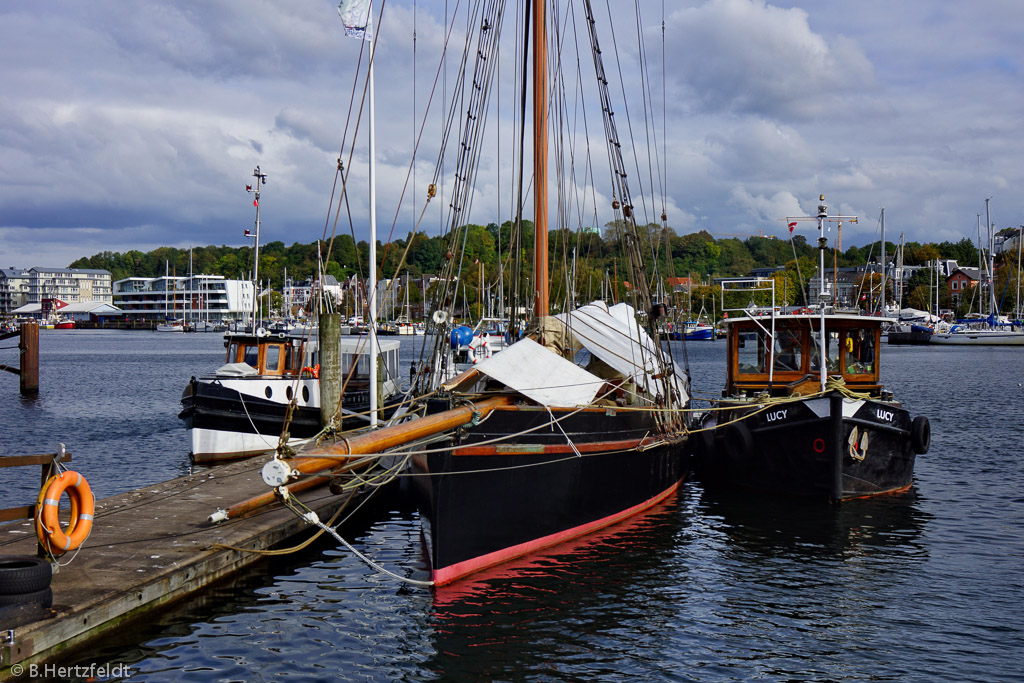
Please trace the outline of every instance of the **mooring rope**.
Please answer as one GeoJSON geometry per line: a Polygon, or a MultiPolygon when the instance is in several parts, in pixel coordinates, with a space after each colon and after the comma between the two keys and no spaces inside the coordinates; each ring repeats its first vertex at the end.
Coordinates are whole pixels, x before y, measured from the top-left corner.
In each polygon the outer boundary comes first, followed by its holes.
{"type": "Polygon", "coordinates": [[[434,581],[423,581],[404,577],[389,570],[361,552],[350,544],[336,531],[334,527],[321,521],[316,512],[310,509],[297,499],[288,494],[286,489],[281,489],[285,492],[281,496],[285,504],[304,520],[309,523],[320,528],[321,532],[326,532],[332,536],[361,560],[373,569],[399,581],[413,585],[429,587],[434,585],[434,581]],[[304,508],[306,512],[302,514],[296,507],[304,508]]]}

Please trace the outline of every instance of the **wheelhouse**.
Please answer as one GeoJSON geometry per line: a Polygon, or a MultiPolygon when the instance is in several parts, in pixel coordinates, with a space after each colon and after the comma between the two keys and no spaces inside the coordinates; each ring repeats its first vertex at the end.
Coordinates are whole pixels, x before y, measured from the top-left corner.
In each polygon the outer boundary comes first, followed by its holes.
{"type": "MultiPolygon", "coordinates": [[[[820,315],[808,314],[754,316],[727,320],[728,372],[724,397],[765,392],[773,396],[811,394],[820,390],[821,362],[820,315]]],[[[847,386],[856,391],[879,395],[882,389],[879,380],[879,355],[882,318],[830,313],[825,317],[826,345],[824,356],[826,373],[831,377],[841,376],[847,386]]]]}
{"type": "MultiPolygon", "coordinates": [[[[225,339],[226,355],[226,365],[243,364],[253,368],[257,376],[307,377],[316,376],[319,365],[318,343],[315,337],[311,339],[283,334],[271,334],[263,336],[243,335],[230,335],[225,339]]],[[[355,364],[352,380],[368,382],[370,361],[368,341],[363,340],[342,340],[341,347],[341,374],[347,377],[355,364]]],[[[399,356],[400,342],[396,340],[378,340],[381,375],[387,380],[391,380],[397,388],[399,373],[399,356]]]]}
{"type": "Polygon", "coordinates": [[[295,376],[301,374],[303,367],[316,366],[315,351],[309,360],[304,359],[304,352],[307,345],[304,339],[281,334],[262,336],[230,336],[225,339],[226,364],[242,363],[255,369],[259,375],[282,376],[295,376]]]}

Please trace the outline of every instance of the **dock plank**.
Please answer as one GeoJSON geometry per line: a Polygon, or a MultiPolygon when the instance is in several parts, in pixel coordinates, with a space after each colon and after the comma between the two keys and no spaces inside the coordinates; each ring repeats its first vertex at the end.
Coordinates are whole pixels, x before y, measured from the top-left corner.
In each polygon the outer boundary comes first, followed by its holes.
{"type": "MultiPolygon", "coordinates": [[[[46,618],[14,628],[14,645],[0,646],[0,681],[10,677],[9,665],[42,662],[233,573],[259,559],[260,555],[212,546],[218,544],[265,550],[300,533],[312,533],[308,525],[291,511],[277,504],[238,519],[212,524],[207,517],[217,510],[269,491],[259,474],[265,459],[259,458],[214,468],[97,501],[93,531],[76,558],[52,577],[54,606],[46,618]]],[[[0,526],[0,555],[34,555],[36,546],[32,521],[0,526]]],[[[324,520],[348,500],[321,487],[296,495],[324,520]]],[[[0,611],[0,630],[11,628],[5,625],[0,611]]]]}

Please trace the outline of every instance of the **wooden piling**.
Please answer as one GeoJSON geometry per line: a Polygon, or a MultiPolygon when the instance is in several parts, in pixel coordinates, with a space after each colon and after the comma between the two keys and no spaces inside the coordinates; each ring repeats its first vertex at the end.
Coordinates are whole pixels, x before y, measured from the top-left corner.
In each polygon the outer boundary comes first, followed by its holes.
{"type": "Polygon", "coordinates": [[[341,314],[325,314],[321,313],[319,317],[318,333],[319,337],[319,373],[321,425],[328,428],[334,420],[336,428],[340,428],[340,415],[336,422],[334,416],[341,399],[342,384],[340,338],[341,314]]]}
{"type": "Polygon", "coordinates": [[[18,367],[9,366],[4,364],[0,364],[0,371],[4,371],[19,375],[20,381],[20,391],[22,395],[37,395],[39,386],[38,375],[39,364],[38,347],[38,323],[32,322],[21,323],[20,331],[0,334],[0,340],[8,339],[16,336],[19,337],[20,362],[18,367]]]}
{"type": "Polygon", "coordinates": [[[20,394],[25,395],[33,395],[38,393],[39,385],[38,375],[39,371],[39,328],[37,322],[24,322],[20,329],[21,334],[19,346],[21,355],[20,364],[20,394]]]}

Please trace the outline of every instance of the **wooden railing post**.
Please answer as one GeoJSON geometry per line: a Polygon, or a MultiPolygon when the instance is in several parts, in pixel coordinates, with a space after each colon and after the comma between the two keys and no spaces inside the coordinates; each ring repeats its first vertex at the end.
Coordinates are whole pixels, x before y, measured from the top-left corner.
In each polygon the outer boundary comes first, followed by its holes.
{"type": "MultiPolygon", "coordinates": [[[[66,451],[65,445],[60,443],[56,453],[43,455],[13,456],[0,456],[0,470],[7,467],[24,466],[41,466],[41,489],[53,473],[57,463],[66,463],[72,461],[72,454],[66,451]]],[[[36,505],[34,500],[31,505],[0,509],[0,523],[25,519],[33,519],[36,514],[36,505]]]]}

